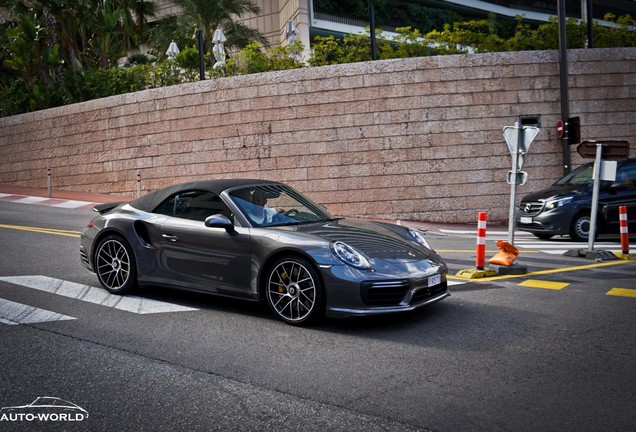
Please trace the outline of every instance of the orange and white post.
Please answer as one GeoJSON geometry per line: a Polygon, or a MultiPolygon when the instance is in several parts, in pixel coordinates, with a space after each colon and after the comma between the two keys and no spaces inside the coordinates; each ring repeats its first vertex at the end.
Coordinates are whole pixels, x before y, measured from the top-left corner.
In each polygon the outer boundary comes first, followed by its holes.
{"type": "Polygon", "coordinates": [[[620,232],[621,250],[623,254],[628,255],[629,253],[629,240],[628,225],[627,210],[626,206],[619,206],[619,220],[620,232]]]}
{"type": "Polygon", "coordinates": [[[485,212],[479,212],[478,215],[477,245],[476,252],[476,268],[479,270],[484,270],[485,263],[486,241],[487,214],[486,212],[485,212]]]}

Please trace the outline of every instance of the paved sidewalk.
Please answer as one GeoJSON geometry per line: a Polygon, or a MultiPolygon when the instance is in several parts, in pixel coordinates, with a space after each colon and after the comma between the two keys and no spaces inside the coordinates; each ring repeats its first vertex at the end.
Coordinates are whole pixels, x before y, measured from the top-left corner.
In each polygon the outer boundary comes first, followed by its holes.
{"type": "Polygon", "coordinates": [[[4,201],[27,204],[45,205],[53,207],[72,209],[90,209],[96,204],[110,202],[127,201],[132,198],[128,197],[102,194],[62,191],[52,191],[50,199],[48,196],[48,190],[33,188],[10,185],[0,184],[0,201],[4,201]]]}

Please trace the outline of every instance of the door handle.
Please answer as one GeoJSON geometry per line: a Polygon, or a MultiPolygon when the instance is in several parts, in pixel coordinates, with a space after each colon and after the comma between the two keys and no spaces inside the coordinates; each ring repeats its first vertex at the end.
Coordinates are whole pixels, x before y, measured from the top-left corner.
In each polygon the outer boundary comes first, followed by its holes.
{"type": "Polygon", "coordinates": [[[176,242],[178,239],[178,237],[174,235],[167,234],[163,234],[162,237],[163,238],[166,240],[173,242],[176,242]]]}

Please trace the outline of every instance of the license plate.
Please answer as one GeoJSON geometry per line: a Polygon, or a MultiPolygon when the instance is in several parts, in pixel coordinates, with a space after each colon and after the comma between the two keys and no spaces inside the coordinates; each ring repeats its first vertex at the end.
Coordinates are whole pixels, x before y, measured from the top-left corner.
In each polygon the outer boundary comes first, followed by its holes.
{"type": "Polygon", "coordinates": [[[532,224],[533,220],[531,217],[520,217],[520,223],[525,224],[532,224]]]}
{"type": "Polygon", "coordinates": [[[432,287],[441,283],[441,275],[436,275],[428,278],[428,287],[432,287]]]}

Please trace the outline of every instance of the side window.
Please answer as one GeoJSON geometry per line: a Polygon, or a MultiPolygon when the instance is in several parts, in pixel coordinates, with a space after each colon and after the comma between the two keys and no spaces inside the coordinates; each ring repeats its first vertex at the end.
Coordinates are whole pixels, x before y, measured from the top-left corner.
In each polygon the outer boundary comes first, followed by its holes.
{"type": "Polygon", "coordinates": [[[618,170],[617,174],[616,181],[628,182],[632,184],[632,185],[636,183],[636,163],[630,163],[624,165],[618,170]]]}
{"type": "Polygon", "coordinates": [[[222,214],[231,219],[231,213],[228,207],[222,201],[218,195],[205,191],[188,191],[176,194],[170,197],[156,207],[153,213],[162,214],[168,216],[199,221],[203,221],[208,217],[215,214],[222,214]]]}

